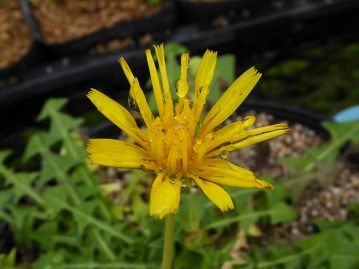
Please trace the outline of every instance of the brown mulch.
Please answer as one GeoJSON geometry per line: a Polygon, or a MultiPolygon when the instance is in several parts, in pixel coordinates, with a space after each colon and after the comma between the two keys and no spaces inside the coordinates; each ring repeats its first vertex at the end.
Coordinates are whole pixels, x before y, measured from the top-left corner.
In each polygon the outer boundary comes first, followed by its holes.
{"type": "Polygon", "coordinates": [[[124,1],[112,0],[100,0],[96,1],[78,0],[74,1],[68,0],[31,0],[35,15],[39,22],[41,30],[46,41],[50,43],[62,42],[68,40],[74,39],[97,31],[103,28],[109,28],[120,22],[152,16],[158,12],[163,7],[163,3],[156,5],[149,5],[146,0],[128,0],[124,1]]]}
{"type": "Polygon", "coordinates": [[[12,0],[1,0],[0,3],[0,68],[4,68],[17,61],[24,55],[29,51],[31,44],[31,33],[23,18],[18,1],[12,0]]]}
{"type": "Polygon", "coordinates": [[[134,45],[134,41],[130,38],[127,38],[123,39],[115,39],[108,42],[102,43],[97,45],[93,48],[89,50],[89,54],[92,55],[100,55],[113,52],[118,51],[129,46],[134,45]]]}

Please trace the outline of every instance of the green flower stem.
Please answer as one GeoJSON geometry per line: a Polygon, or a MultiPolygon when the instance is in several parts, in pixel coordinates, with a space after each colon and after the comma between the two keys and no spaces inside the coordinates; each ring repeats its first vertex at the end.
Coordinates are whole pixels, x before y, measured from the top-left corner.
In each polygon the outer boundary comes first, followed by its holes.
{"type": "Polygon", "coordinates": [[[165,230],[164,239],[164,243],[163,254],[162,265],[161,269],[171,269],[173,257],[174,249],[174,214],[168,214],[166,218],[165,230]]]}

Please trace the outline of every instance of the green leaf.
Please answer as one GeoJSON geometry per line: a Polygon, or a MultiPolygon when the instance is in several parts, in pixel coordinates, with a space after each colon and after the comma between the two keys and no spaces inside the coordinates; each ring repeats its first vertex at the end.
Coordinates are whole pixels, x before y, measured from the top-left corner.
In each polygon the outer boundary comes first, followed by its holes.
{"type": "Polygon", "coordinates": [[[0,254],[0,267],[3,269],[13,269],[17,268],[16,265],[16,249],[12,249],[9,253],[5,255],[6,254],[0,254]]]}
{"type": "Polygon", "coordinates": [[[0,163],[2,164],[11,154],[12,153],[11,150],[3,150],[1,151],[0,152],[0,163]]]}
{"type": "Polygon", "coordinates": [[[50,252],[42,253],[42,255],[32,264],[32,268],[37,269],[52,269],[59,268],[60,265],[64,263],[65,263],[65,253],[62,251],[48,251],[50,252]]]}
{"type": "MultiPolygon", "coordinates": [[[[73,207],[71,208],[76,210],[70,210],[74,215],[78,230],[80,234],[83,234],[85,230],[92,222],[88,220],[90,220],[94,217],[94,213],[98,205],[95,201],[92,201],[88,202],[77,205],[77,208],[73,207]],[[77,211],[83,213],[81,214],[76,214],[77,211]],[[89,217],[84,217],[84,216],[88,216],[89,217]]],[[[68,205],[67,208],[68,210],[68,205]]]]}
{"type": "Polygon", "coordinates": [[[14,193],[17,199],[17,200],[26,195],[30,197],[36,202],[40,205],[44,206],[44,200],[32,189],[31,185],[32,181],[36,178],[37,174],[35,173],[22,173],[16,174],[0,163],[0,175],[4,176],[6,182],[14,186],[14,193]]]}
{"type": "Polygon", "coordinates": [[[359,121],[348,122],[344,123],[336,123],[327,121],[323,123],[323,127],[327,129],[328,130],[330,134],[332,139],[336,141],[348,140],[352,139],[355,142],[359,142],[359,136],[358,138],[359,132],[359,121]]]}
{"type": "Polygon", "coordinates": [[[188,48],[178,43],[172,42],[168,42],[165,47],[166,57],[168,59],[173,59],[182,54],[183,53],[188,52],[188,48]]]}
{"type": "Polygon", "coordinates": [[[39,117],[38,115],[38,120],[41,121],[52,116],[53,111],[58,111],[62,109],[66,104],[67,103],[67,99],[65,98],[57,98],[55,99],[50,99],[46,102],[41,111],[39,117]]]}
{"type": "Polygon", "coordinates": [[[188,71],[191,79],[192,77],[193,81],[198,71],[200,65],[201,59],[201,57],[199,56],[192,56],[191,59],[189,66],[189,70],[188,71]]]}
{"type": "MultiPolygon", "coordinates": [[[[336,253],[332,255],[329,259],[330,268],[333,269],[338,269],[336,268],[345,269],[351,269],[358,268],[359,266],[359,259],[357,251],[357,249],[356,249],[354,254],[352,249],[351,253],[346,253],[336,254],[336,253]]],[[[354,246],[357,247],[359,246],[354,246]]]]}
{"type": "Polygon", "coordinates": [[[199,196],[192,193],[187,193],[182,195],[181,200],[181,206],[180,219],[183,227],[186,232],[193,232],[197,231],[200,227],[201,222],[204,211],[204,207],[202,205],[201,207],[201,202],[199,196]]]}
{"type": "Polygon", "coordinates": [[[53,197],[55,197],[70,206],[67,201],[67,197],[68,195],[65,186],[61,185],[57,185],[57,186],[50,187],[45,190],[43,194],[43,197],[45,201],[46,205],[47,214],[52,217],[52,218],[57,216],[61,210],[66,209],[63,205],[56,202],[54,202],[53,197]]]}
{"type": "Polygon", "coordinates": [[[56,179],[60,181],[58,182],[65,181],[69,181],[68,177],[66,174],[69,170],[71,168],[75,165],[74,164],[62,157],[56,155],[49,152],[45,152],[43,156],[42,161],[42,168],[40,176],[39,183],[42,185],[51,179],[56,179]]]}
{"type": "Polygon", "coordinates": [[[69,155],[75,159],[79,158],[82,156],[78,156],[78,154],[77,150],[73,141],[70,141],[70,132],[75,128],[79,127],[80,125],[83,121],[82,119],[76,119],[68,115],[55,111],[53,111],[51,115],[51,122],[49,136],[55,141],[63,140],[66,148],[69,153],[69,155]]]}
{"type": "Polygon", "coordinates": [[[343,123],[337,124],[339,123],[324,122],[323,125],[329,132],[331,136],[331,141],[323,147],[321,149],[314,157],[313,155],[311,162],[307,163],[303,170],[307,171],[311,171],[315,166],[316,162],[321,161],[334,161],[341,147],[346,143],[351,140],[355,142],[359,143],[359,121],[357,122],[343,123]]]}
{"type": "Polygon", "coordinates": [[[237,216],[226,218],[222,218],[221,220],[215,221],[211,223],[204,227],[204,229],[211,229],[229,225],[240,221],[243,224],[248,228],[249,225],[256,222],[260,217],[266,216],[270,216],[272,224],[276,224],[285,221],[291,220],[295,218],[296,214],[293,208],[289,207],[286,203],[279,203],[269,209],[261,211],[255,211],[247,210],[241,214],[237,216]]]}
{"type": "MultiPolygon", "coordinates": [[[[273,190],[271,191],[264,191],[264,193],[266,197],[268,205],[266,206],[271,207],[280,202],[291,196],[291,192],[290,191],[285,185],[283,181],[277,181],[273,190]]],[[[266,181],[268,181],[267,178],[266,181]]]]}
{"type": "Polygon", "coordinates": [[[160,268],[160,265],[156,264],[140,263],[129,263],[123,262],[103,263],[99,262],[97,263],[93,262],[93,263],[88,262],[86,263],[65,263],[59,266],[51,267],[50,268],[44,267],[40,267],[38,268],[53,269],[115,269],[113,268],[120,269],[156,269],[160,268]]]}
{"type": "MultiPolygon", "coordinates": [[[[69,245],[69,240],[58,240],[58,237],[64,237],[64,235],[60,235],[59,232],[59,224],[56,219],[52,221],[48,220],[47,221],[43,223],[33,232],[32,236],[34,240],[39,243],[42,247],[48,251],[51,251],[56,249],[56,244],[58,243],[65,244],[69,245]]],[[[72,240],[74,245],[78,244],[78,239],[73,236],[69,238],[73,239],[72,240]]]]}
{"type": "Polygon", "coordinates": [[[296,253],[281,257],[275,260],[271,260],[260,262],[257,263],[255,268],[275,268],[274,266],[293,263],[298,264],[299,261],[302,257],[307,255],[314,250],[315,250],[316,246],[315,246],[310,249],[297,253],[296,253]]]}
{"type": "Polygon", "coordinates": [[[210,90],[207,98],[211,103],[215,103],[219,98],[221,96],[221,92],[227,88],[235,79],[235,56],[233,55],[223,55],[218,57],[217,62],[215,73],[213,79],[213,81],[211,85],[211,90],[210,90]]]}
{"type": "Polygon", "coordinates": [[[44,132],[37,132],[32,135],[29,140],[26,147],[25,152],[23,156],[23,161],[27,161],[31,159],[34,156],[41,153],[45,147],[45,149],[46,149],[50,147],[53,143],[54,142],[48,134],[44,132]]]}
{"type": "Polygon", "coordinates": [[[300,59],[290,59],[268,70],[267,71],[267,75],[285,75],[287,76],[302,71],[302,70],[307,68],[309,64],[309,61],[300,59]]]}
{"type": "Polygon", "coordinates": [[[204,227],[205,230],[217,228],[226,227],[234,223],[239,223],[240,221],[244,221],[248,220],[250,223],[254,219],[255,222],[260,216],[264,216],[268,214],[268,212],[267,211],[255,212],[247,211],[242,214],[232,217],[228,217],[222,216],[222,218],[218,220],[216,220],[210,223],[204,227]]]}
{"type": "Polygon", "coordinates": [[[91,227],[90,230],[93,235],[98,246],[105,254],[110,261],[115,261],[116,259],[116,257],[114,253],[109,246],[109,242],[105,240],[103,236],[101,235],[99,230],[93,227],[91,227]]]}
{"type": "Polygon", "coordinates": [[[60,111],[66,103],[66,99],[50,99],[45,105],[38,119],[43,120],[47,118],[51,118],[50,127],[50,131],[48,134],[49,139],[47,140],[52,142],[46,145],[49,146],[58,141],[63,140],[66,149],[69,153],[69,156],[74,159],[79,159],[84,156],[78,152],[79,148],[76,148],[74,141],[71,141],[70,131],[71,131],[75,128],[79,127],[83,120],[74,118],[69,115],[65,114],[60,111]]]}
{"type": "Polygon", "coordinates": [[[267,211],[257,212],[253,211],[253,210],[248,208],[244,208],[239,215],[239,222],[243,231],[247,233],[251,225],[255,224],[259,219],[261,217],[265,216],[269,214],[267,211]]]}
{"type": "Polygon", "coordinates": [[[272,225],[288,221],[293,220],[297,217],[297,213],[296,212],[293,208],[282,202],[280,202],[278,203],[272,207],[271,206],[269,217],[270,215],[272,225]]]}
{"type": "Polygon", "coordinates": [[[300,157],[286,158],[282,159],[283,162],[289,164],[297,170],[308,172],[314,171],[312,170],[317,167],[318,163],[324,162],[331,163],[336,159],[340,149],[344,144],[352,140],[357,143],[359,143],[359,121],[357,122],[342,123],[324,122],[322,126],[327,129],[331,136],[331,140],[320,148],[309,148],[306,152],[307,155],[306,158],[300,157]]]}
{"type": "Polygon", "coordinates": [[[110,226],[98,220],[92,216],[87,214],[79,209],[75,207],[71,207],[67,205],[67,204],[60,200],[55,197],[52,198],[54,203],[58,203],[58,206],[61,206],[65,208],[72,213],[84,223],[93,225],[97,227],[102,230],[103,230],[127,243],[131,243],[133,240],[128,236],[123,234],[118,231],[117,231],[110,226]]]}

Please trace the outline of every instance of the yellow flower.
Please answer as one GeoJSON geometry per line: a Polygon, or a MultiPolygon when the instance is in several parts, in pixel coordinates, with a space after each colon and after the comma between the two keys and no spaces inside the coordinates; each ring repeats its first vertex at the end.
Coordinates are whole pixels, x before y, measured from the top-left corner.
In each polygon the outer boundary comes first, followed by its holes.
{"type": "Polygon", "coordinates": [[[261,75],[255,68],[251,68],[242,74],[224,93],[206,116],[202,120],[202,115],[211,83],[215,70],[217,53],[207,50],[202,58],[198,72],[195,78],[193,100],[187,97],[189,88],[187,77],[187,71],[189,63],[189,55],[185,52],[181,57],[181,70],[176,93],[179,101],[174,105],[171,95],[167,72],[163,45],[155,46],[159,69],[159,76],[150,50],[146,51],[147,60],[155,98],[158,109],[158,115],[153,115],[138,81],[123,58],[118,59],[130,84],[130,96],[137,105],[146,126],[145,130],[139,128],[129,111],[119,104],[97,90],[93,89],[87,95],[101,113],[121,129],[134,140],[134,144],[124,141],[109,139],[90,139],[87,148],[90,160],[94,163],[107,166],[152,170],[156,175],[150,192],[150,215],[155,217],[162,218],[169,213],[176,213],[179,206],[181,188],[198,186],[213,203],[222,211],[226,211],[235,207],[228,193],[218,184],[247,188],[257,188],[272,189],[272,185],[256,178],[252,172],[233,164],[226,160],[230,152],[288,133],[288,126],[284,124],[277,124],[259,128],[249,128],[255,123],[255,117],[249,116],[242,121],[238,121],[222,127],[225,120],[234,113],[256,84],[261,75]]]}

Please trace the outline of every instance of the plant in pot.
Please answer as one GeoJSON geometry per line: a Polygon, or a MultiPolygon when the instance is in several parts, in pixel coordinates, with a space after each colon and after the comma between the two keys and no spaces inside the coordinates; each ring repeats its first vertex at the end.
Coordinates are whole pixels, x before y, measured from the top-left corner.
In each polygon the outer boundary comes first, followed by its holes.
{"type": "MultiPolygon", "coordinates": [[[[135,172],[128,170],[88,166],[84,146],[76,129],[80,126],[81,121],[61,112],[65,100],[50,100],[43,109],[38,120],[50,119],[50,129],[33,134],[23,157],[28,161],[42,164],[31,172],[13,170],[9,168],[6,151],[0,154],[0,173],[3,178],[3,185],[0,217],[8,223],[14,233],[17,244],[38,252],[33,267],[38,268],[48,265],[64,268],[112,267],[119,268],[158,268],[161,259],[162,223],[148,216],[149,189],[153,181],[144,170],[135,172]]],[[[338,262],[341,256],[334,257],[338,248],[327,249],[328,236],[335,231],[337,246],[355,246],[357,238],[354,233],[358,228],[357,215],[345,217],[352,220],[334,226],[327,222],[315,222],[315,229],[305,233],[301,230],[301,236],[305,236],[306,240],[292,239],[292,235],[285,233],[286,237],[278,237],[288,227],[296,227],[292,222],[297,220],[297,213],[302,210],[295,202],[292,191],[299,190],[298,184],[315,182],[307,179],[304,173],[318,179],[326,169],[320,169],[321,164],[333,166],[342,145],[350,139],[357,141],[358,123],[344,125],[326,124],[327,128],[333,136],[327,143],[311,129],[294,124],[292,134],[261,148],[256,148],[231,158],[250,168],[262,169],[259,173],[277,186],[272,192],[254,189],[227,188],[237,208],[225,214],[221,213],[195,188],[182,194],[182,203],[175,224],[175,239],[177,255],[174,261],[175,268],[232,268],[236,266],[249,267],[282,267],[299,266],[309,259],[312,267],[338,262]],[[282,239],[278,244],[270,239],[282,239]],[[288,160],[279,162],[284,156],[288,160]],[[283,177],[282,181],[272,177],[283,177]]],[[[274,120],[270,115],[257,113],[258,127],[269,124],[274,120]]],[[[349,265],[355,265],[356,257],[352,252],[345,252],[350,258],[349,265]]],[[[167,58],[173,60],[172,67],[176,68],[176,55],[167,58]]],[[[232,71],[228,61],[222,70],[232,71]]],[[[218,85],[224,85],[223,77],[214,82],[218,85]]],[[[196,57],[191,63],[196,66],[196,57]]],[[[309,228],[314,223],[309,219],[309,228]]],[[[176,46],[177,51],[184,49],[176,46]]]]}

